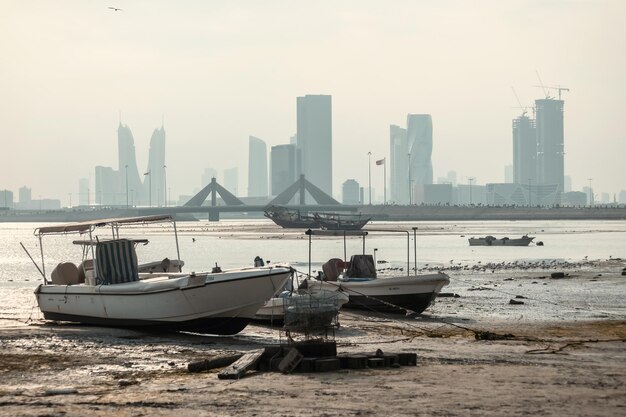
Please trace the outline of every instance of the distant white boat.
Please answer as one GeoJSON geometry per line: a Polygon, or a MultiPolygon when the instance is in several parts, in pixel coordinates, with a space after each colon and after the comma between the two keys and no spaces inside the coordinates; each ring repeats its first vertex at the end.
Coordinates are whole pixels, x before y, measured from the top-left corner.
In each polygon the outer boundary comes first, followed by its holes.
{"type": "Polygon", "coordinates": [[[244,329],[258,310],[274,293],[276,288],[283,288],[293,269],[286,265],[279,265],[234,269],[214,272],[186,273],[179,272],[183,262],[178,261],[172,262],[166,258],[157,265],[149,265],[143,269],[153,272],[140,272],[135,247],[137,243],[148,242],[144,239],[124,239],[119,237],[119,228],[124,225],[168,221],[173,222],[177,253],[178,245],[175,221],[169,216],[150,216],[144,217],[102,220],[90,222],[42,227],[35,230],[35,234],[40,240],[42,263],[40,271],[44,278],[44,283],[38,286],[35,292],[38,304],[45,319],[106,326],[152,328],[189,331],[211,334],[235,334],[244,329]],[[72,262],[59,263],[50,275],[46,276],[42,242],[43,236],[74,234],[89,234],[89,240],[83,242],[83,262],[78,266],[72,262]],[[112,229],[112,240],[95,239],[94,231],[103,225],[112,229]],[[179,270],[172,273],[172,268],[179,270]]]}

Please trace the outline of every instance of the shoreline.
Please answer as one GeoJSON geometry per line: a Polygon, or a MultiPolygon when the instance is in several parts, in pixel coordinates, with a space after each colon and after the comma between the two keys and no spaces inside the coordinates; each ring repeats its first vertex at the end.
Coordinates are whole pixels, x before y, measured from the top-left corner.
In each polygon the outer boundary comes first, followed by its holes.
{"type": "Polygon", "coordinates": [[[187,372],[187,363],[226,353],[244,352],[287,341],[279,329],[252,324],[237,336],[217,337],[179,333],[159,334],[120,329],[47,323],[37,319],[30,325],[18,323],[0,328],[0,400],[2,416],[58,415],[81,416],[130,415],[208,415],[305,416],[444,415],[448,416],[522,414],[561,415],[620,415],[626,407],[626,343],[626,307],[623,301],[626,278],[618,272],[624,261],[611,260],[586,270],[575,269],[564,279],[537,278],[538,272],[500,270],[493,273],[473,273],[483,279],[453,282],[448,289],[461,297],[442,297],[422,315],[411,317],[342,310],[335,334],[339,353],[405,352],[418,354],[417,366],[394,369],[345,370],[323,373],[254,373],[236,381],[218,380],[217,370],[196,374],[187,372]],[[523,306],[507,303],[515,294],[523,294],[523,306]]]}

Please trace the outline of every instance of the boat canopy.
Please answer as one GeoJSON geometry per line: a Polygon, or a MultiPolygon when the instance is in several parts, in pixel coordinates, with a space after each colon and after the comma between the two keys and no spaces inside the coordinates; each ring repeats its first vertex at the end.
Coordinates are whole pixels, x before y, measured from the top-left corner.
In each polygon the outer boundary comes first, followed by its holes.
{"type": "Polygon", "coordinates": [[[40,236],[50,234],[57,234],[80,233],[88,232],[96,228],[111,225],[118,226],[124,224],[144,223],[168,221],[172,220],[172,215],[154,215],[152,216],[124,217],[120,218],[101,219],[84,222],[77,222],[36,228],[34,234],[40,236]]]}
{"type": "Polygon", "coordinates": [[[314,230],[310,229],[305,232],[306,235],[329,236],[367,236],[369,231],[363,230],[314,230]]]}

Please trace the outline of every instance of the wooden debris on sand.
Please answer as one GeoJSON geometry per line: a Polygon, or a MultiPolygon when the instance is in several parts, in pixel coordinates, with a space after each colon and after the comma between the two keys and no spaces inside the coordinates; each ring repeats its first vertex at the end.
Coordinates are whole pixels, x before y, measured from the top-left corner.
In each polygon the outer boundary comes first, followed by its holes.
{"type": "Polygon", "coordinates": [[[239,379],[247,373],[247,371],[252,369],[256,370],[257,363],[258,363],[265,350],[263,349],[258,349],[249,352],[245,354],[235,362],[226,368],[221,371],[218,375],[218,379],[239,379]]]}

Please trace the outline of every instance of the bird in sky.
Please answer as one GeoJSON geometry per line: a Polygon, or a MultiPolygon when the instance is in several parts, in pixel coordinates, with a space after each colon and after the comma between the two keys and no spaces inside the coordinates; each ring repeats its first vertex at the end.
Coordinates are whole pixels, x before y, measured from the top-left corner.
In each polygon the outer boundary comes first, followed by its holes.
{"type": "Polygon", "coordinates": [[[107,8],[117,12],[118,11],[124,11],[120,8],[113,7],[109,7],[107,8]]]}

